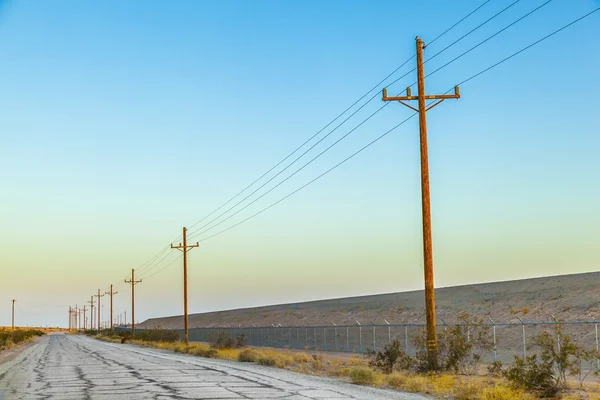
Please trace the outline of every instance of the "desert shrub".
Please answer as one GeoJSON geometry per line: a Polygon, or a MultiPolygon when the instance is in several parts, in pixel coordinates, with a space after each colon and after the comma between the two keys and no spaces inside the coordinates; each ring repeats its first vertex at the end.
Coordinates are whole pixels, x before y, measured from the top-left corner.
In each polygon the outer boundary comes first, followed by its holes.
{"type": "MultiPolygon", "coordinates": [[[[469,375],[476,373],[481,362],[481,353],[492,351],[493,347],[489,327],[485,326],[482,319],[473,317],[463,312],[458,318],[458,325],[445,327],[444,331],[438,334],[438,371],[469,375]]],[[[417,372],[431,372],[428,364],[426,331],[422,329],[411,339],[416,349],[416,354],[413,360],[412,368],[417,372]]]]}
{"type": "Polygon", "coordinates": [[[491,364],[487,367],[488,375],[495,377],[501,377],[504,373],[502,361],[496,360],[491,364]]]}
{"type": "Polygon", "coordinates": [[[295,353],[293,356],[294,361],[298,363],[308,363],[313,360],[312,359],[308,354],[302,353],[295,353]]]}
{"type": "Polygon", "coordinates": [[[277,361],[274,357],[268,356],[262,356],[258,358],[258,363],[259,365],[270,366],[276,366],[277,362],[277,361]]]}
{"type": "Polygon", "coordinates": [[[218,350],[210,348],[196,347],[192,347],[189,351],[189,353],[194,355],[197,356],[207,358],[219,358],[219,354],[218,350]]]}
{"type": "Polygon", "coordinates": [[[523,391],[506,386],[499,386],[501,385],[490,388],[486,388],[481,391],[480,396],[480,400],[535,400],[534,396],[523,391]]]}
{"type": "Polygon", "coordinates": [[[521,357],[515,356],[515,360],[514,364],[508,367],[504,374],[508,381],[516,388],[522,389],[531,392],[535,392],[544,397],[551,397],[557,394],[560,388],[557,379],[555,379],[553,367],[553,360],[547,352],[542,354],[539,359],[537,354],[529,356],[525,359],[521,357]]]}
{"type": "Polygon", "coordinates": [[[397,373],[392,373],[388,375],[386,380],[388,385],[393,388],[399,390],[404,388],[408,378],[407,376],[396,372],[397,373]]]}
{"type": "Polygon", "coordinates": [[[454,400],[477,400],[481,397],[479,395],[481,388],[477,383],[473,382],[465,382],[459,384],[455,386],[454,391],[454,400]]]}
{"type": "Polygon", "coordinates": [[[438,343],[438,350],[440,366],[443,370],[466,375],[471,375],[476,372],[481,362],[481,352],[490,352],[493,348],[493,343],[490,336],[490,331],[489,327],[485,326],[482,319],[473,317],[465,313],[458,317],[459,326],[451,326],[446,329],[439,335],[438,343]]]}
{"type": "Polygon", "coordinates": [[[0,329],[0,349],[7,347],[12,344],[18,344],[29,339],[33,337],[42,336],[45,334],[43,331],[35,329],[20,329],[16,328],[15,331],[6,329],[0,329]]]}
{"type": "Polygon", "coordinates": [[[242,351],[241,351],[238,356],[238,361],[243,362],[257,362],[259,355],[257,352],[251,349],[246,349],[242,351]]]}
{"type": "Polygon", "coordinates": [[[372,369],[363,367],[355,367],[350,370],[350,376],[352,383],[362,385],[367,385],[375,383],[377,378],[377,374],[372,369]]]}
{"type": "Polygon", "coordinates": [[[434,392],[450,392],[455,385],[455,379],[451,376],[442,374],[440,375],[435,375],[431,376],[430,381],[430,385],[434,392]]]}
{"type": "Polygon", "coordinates": [[[245,334],[239,335],[233,339],[227,331],[219,331],[221,332],[211,334],[208,339],[211,347],[218,349],[223,349],[240,348],[245,347],[247,343],[247,339],[245,334]]]}
{"type": "Polygon", "coordinates": [[[406,354],[399,339],[396,338],[385,346],[383,349],[377,352],[370,350],[368,351],[367,356],[369,359],[369,365],[374,368],[376,368],[387,374],[393,373],[394,369],[405,370],[409,370],[413,367],[414,363],[413,359],[406,354]]]}
{"type": "Polygon", "coordinates": [[[135,335],[136,339],[144,341],[159,342],[175,342],[181,339],[180,338],[178,331],[174,330],[154,329],[139,329],[141,330],[136,330],[135,335]]]}

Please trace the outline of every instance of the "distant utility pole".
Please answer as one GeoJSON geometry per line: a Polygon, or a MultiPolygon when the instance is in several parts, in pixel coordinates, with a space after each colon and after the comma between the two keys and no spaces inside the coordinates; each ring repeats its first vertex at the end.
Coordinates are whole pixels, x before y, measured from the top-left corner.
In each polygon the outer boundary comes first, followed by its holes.
{"type": "Polygon", "coordinates": [[[13,299],[12,300],[12,319],[11,330],[15,331],[14,330],[14,325],[15,327],[14,320],[14,309],[15,301],[17,300],[13,299]]]}
{"type": "Polygon", "coordinates": [[[92,294],[91,299],[88,303],[91,305],[90,312],[90,319],[89,317],[90,323],[90,330],[93,330],[94,326],[94,297],[92,294]]]}
{"type": "Polygon", "coordinates": [[[85,332],[86,328],[86,306],[85,303],[82,312],[83,310],[83,329],[85,332]]]}
{"type": "Polygon", "coordinates": [[[72,327],[72,317],[71,319],[72,310],[71,306],[69,306],[68,315],[68,330],[70,331],[72,327]]]}
{"type": "Polygon", "coordinates": [[[132,273],[131,278],[130,280],[124,280],[125,283],[129,283],[131,285],[132,293],[131,297],[132,305],[132,326],[131,331],[132,337],[134,336],[135,332],[135,318],[134,320],[135,315],[134,311],[135,301],[135,293],[134,289],[135,285],[142,282],[141,278],[139,281],[135,281],[134,274],[134,269],[132,269],[132,273]]]}
{"type": "Polygon", "coordinates": [[[427,328],[427,341],[428,365],[430,370],[437,370],[437,344],[433,265],[432,246],[429,175],[426,117],[426,112],[447,99],[460,99],[459,87],[455,86],[455,95],[425,95],[423,51],[424,47],[423,40],[417,37],[416,41],[417,55],[418,89],[418,96],[412,96],[410,88],[407,88],[407,96],[387,97],[387,89],[383,89],[383,101],[397,101],[419,113],[420,137],[421,176],[422,204],[423,240],[425,286],[425,293],[427,328]],[[418,100],[418,110],[403,101],[418,100]],[[427,108],[426,100],[439,100],[427,108]]]}
{"type": "Polygon", "coordinates": [[[101,328],[101,303],[100,301],[101,297],[105,297],[103,293],[102,295],[100,289],[98,289],[98,294],[94,296],[98,297],[97,298],[96,306],[97,310],[97,327],[99,331],[101,328]]]}
{"type": "Polygon", "coordinates": [[[183,254],[183,264],[184,286],[184,339],[186,344],[188,344],[188,294],[187,271],[187,252],[191,250],[192,248],[199,247],[198,241],[195,245],[187,245],[187,228],[183,226],[183,246],[181,243],[177,246],[173,246],[171,243],[171,248],[180,250],[183,254]]]}
{"type": "Polygon", "coordinates": [[[110,287],[110,291],[104,293],[110,295],[110,328],[112,331],[113,327],[113,296],[114,294],[118,294],[118,292],[113,292],[113,286],[111,283],[110,287]]]}

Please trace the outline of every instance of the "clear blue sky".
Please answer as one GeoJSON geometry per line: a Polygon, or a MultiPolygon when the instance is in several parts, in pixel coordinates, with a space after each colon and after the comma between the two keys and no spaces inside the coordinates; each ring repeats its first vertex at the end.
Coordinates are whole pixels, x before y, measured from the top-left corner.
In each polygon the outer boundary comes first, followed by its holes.
{"type": "MultiPolygon", "coordinates": [[[[431,40],[484,1],[117,1],[89,2],[73,1],[0,2],[0,172],[1,176],[0,263],[1,325],[10,323],[10,298],[17,298],[18,324],[66,324],[66,306],[84,303],[96,290],[118,282],[171,242],[184,226],[193,224],[247,185],[317,131],[415,52],[415,36],[431,40]]],[[[599,99],[600,12],[463,86],[459,101],[447,101],[428,114],[436,286],[441,286],[598,270],[600,263],[599,99]]],[[[190,310],[194,312],[264,304],[422,288],[418,125],[415,118],[343,166],[272,209],[233,230],[206,241],[190,253],[190,310]]],[[[427,80],[427,91],[438,93],[600,5],[599,0],[556,0],[427,80]]],[[[285,184],[218,228],[229,226],[302,185],[410,115],[410,109],[392,103],[362,127],[285,184]]],[[[182,312],[180,262],[150,278],[150,274],[178,256],[174,251],[157,267],[139,275],[146,280],[135,288],[138,319],[182,312]]],[[[544,2],[524,0],[426,65],[426,72],[436,68],[544,2]]],[[[494,0],[426,49],[426,59],[512,2],[494,0]]],[[[377,98],[314,150],[323,149],[383,104],[377,98]]],[[[129,308],[129,288],[121,284],[115,302],[116,313],[129,308]]],[[[397,93],[417,79],[414,72],[389,89],[397,93]]],[[[391,79],[413,68],[412,61],[391,79]]]]}

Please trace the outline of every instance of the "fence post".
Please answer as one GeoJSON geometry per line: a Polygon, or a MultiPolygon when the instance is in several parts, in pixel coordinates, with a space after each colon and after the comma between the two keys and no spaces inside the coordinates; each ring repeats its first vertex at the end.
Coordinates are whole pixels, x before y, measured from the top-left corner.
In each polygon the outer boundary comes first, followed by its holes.
{"type": "Polygon", "coordinates": [[[359,353],[362,353],[362,326],[359,326],[359,353]]]}
{"type": "Polygon", "coordinates": [[[303,347],[308,347],[308,328],[305,328],[305,346],[303,347]]]}
{"type": "Polygon", "coordinates": [[[374,324],[373,327],[373,351],[376,351],[376,328],[374,324]]]}
{"type": "Polygon", "coordinates": [[[327,351],[327,347],[326,334],[326,328],[324,325],[323,329],[324,345],[324,350],[327,351]]]}
{"type": "Polygon", "coordinates": [[[492,322],[493,326],[493,346],[494,358],[494,362],[498,361],[497,360],[497,355],[496,336],[496,328],[495,323],[490,317],[487,318],[492,322]]]}
{"type": "Polygon", "coordinates": [[[335,347],[335,351],[336,351],[340,350],[338,348],[338,343],[337,330],[337,326],[335,326],[334,329],[334,337],[335,337],[334,341],[335,347]]]}
{"type": "Polygon", "coordinates": [[[408,325],[405,325],[405,351],[408,355],[408,325]]]}
{"type": "MultiPolygon", "coordinates": [[[[598,328],[597,323],[594,319],[595,327],[595,331],[596,349],[597,353],[599,352],[599,348],[598,333],[598,328]]],[[[600,359],[597,359],[597,368],[600,369],[600,359]]]]}
{"type": "Polygon", "coordinates": [[[525,324],[523,320],[518,316],[517,317],[521,322],[522,326],[523,344],[523,349],[524,359],[526,359],[526,345],[525,328],[525,324]]]}
{"type": "Polygon", "coordinates": [[[314,349],[317,350],[317,339],[316,335],[317,329],[316,331],[316,327],[317,326],[313,327],[313,335],[314,349]]]}
{"type": "Polygon", "coordinates": [[[346,326],[346,351],[349,352],[350,352],[349,347],[349,328],[350,327],[346,326]]]}

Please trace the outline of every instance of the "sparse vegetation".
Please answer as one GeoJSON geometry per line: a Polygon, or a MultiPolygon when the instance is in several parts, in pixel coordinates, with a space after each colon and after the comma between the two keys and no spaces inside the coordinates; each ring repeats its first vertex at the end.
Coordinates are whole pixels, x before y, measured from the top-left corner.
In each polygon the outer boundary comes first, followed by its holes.
{"type": "Polygon", "coordinates": [[[369,368],[363,367],[355,367],[350,370],[349,375],[353,383],[361,385],[371,385],[375,383],[377,378],[376,372],[369,368]]]}
{"type": "Polygon", "coordinates": [[[223,331],[216,333],[209,335],[209,341],[212,347],[216,349],[228,349],[241,348],[245,347],[247,343],[246,337],[243,333],[234,338],[231,337],[229,333],[225,331],[223,331]]]}
{"type": "Polygon", "coordinates": [[[18,328],[14,330],[0,328],[0,351],[4,350],[32,339],[39,336],[43,336],[45,334],[42,330],[34,329],[22,329],[18,328]]]}

